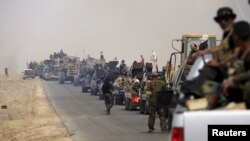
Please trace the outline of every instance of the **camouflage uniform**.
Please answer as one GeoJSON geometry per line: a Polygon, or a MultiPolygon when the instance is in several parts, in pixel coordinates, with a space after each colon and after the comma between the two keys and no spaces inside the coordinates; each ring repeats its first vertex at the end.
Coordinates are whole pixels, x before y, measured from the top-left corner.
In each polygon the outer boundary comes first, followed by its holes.
{"type": "Polygon", "coordinates": [[[239,39],[235,41],[237,42],[237,44],[240,48],[239,59],[233,62],[237,65],[235,65],[233,66],[235,70],[236,73],[231,80],[232,83],[233,81],[233,85],[236,86],[240,87],[243,93],[243,99],[246,104],[248,109],[250,108],[250,42],[249,44],[250,38],[250,32],[249,34],[250,27],[249,23],[245,21],[242,21],[235,23],[233,27],[234,29],[234,35],[239,39]]]}
{"type": "Polygon", "coordinates": [[[110,110],[112,107],[114,103],[114,98],[112,92],[113,87],[112,86],[109,82],[109,80],[110,79],[106,78],[102,87],[102,90],[105,96],[106,113],[109,114],[110,114],[110,110]]]}
{"type": "Polygon", "coordinates": [[[233,84],[233,86],[238,86],[242,89],[243,93],[243,100],[244,100],[246,104],[248,109],[250,109],[250,72],[249,70],[245,72],[235,76],[231,80],[233,84]]]}
{"type": "Polygon", "coordinates": [[[110,114],[110,111],[114,104],[114,96],[113,98],[112,94],[108,93],[105,93],[105,100],[106,110],[107,114],[110,114]]]}
{"type": "Polygon", "coordinates": [[[147,98],[148,104],[149,116],[148,121],[149,133],[151,130],[151,133],[154,129],[155,120],[157,111],[158,111],[160,120],[160,126],[162,131],[165,131],[166,129],[166,118],[165,113],[166,113],[164,108],[162,107],[157,106],[157,93],[165,88],[166,84],[164,81],[160,80],[154,79],[149,84],[147,88],[147,91],[150,91],[151,93],[147,98]]]}

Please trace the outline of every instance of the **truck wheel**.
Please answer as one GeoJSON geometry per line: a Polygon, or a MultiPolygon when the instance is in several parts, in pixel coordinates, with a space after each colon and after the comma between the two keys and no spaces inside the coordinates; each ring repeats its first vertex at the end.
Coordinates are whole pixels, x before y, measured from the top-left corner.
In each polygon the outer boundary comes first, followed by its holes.
{"type": "Polygon", "coordinates": [[[91,95],[95,95],[95,90],[93,89],[91,89],[91,95]]]}
{"type": "Polygon", "coordinates": [[[131,100],[128,98],[127,97],[126,104],[126,109],[130,111],[132,110],[131,104],[131,100]]]}
{"type": "Polygon", "coordinates": [[[119,96],[117,94],[115,97],[115,104],[118,105],[119,105],[119,96]]]}
{"type": "Polygon", "coordinates": [[[93,91],[91,87],[90,94],[91,95],[93,95],[93,91]]]}
{"type": "Polygon", "coordinates": [[[125,98],[125,109],[128,110],[129,108],[128,100],[129,99],[125,98]]]}
{"type": "Polygon", "coordinates": [[[122,105],[122,96],[119,94],[117,97],[117,103],[118,105],[122,105]]]}
{"type": "Polygon", "coordinates": [[[64,80],[63,77],[60,81],[60,84],[64,84],[64,80]]]}

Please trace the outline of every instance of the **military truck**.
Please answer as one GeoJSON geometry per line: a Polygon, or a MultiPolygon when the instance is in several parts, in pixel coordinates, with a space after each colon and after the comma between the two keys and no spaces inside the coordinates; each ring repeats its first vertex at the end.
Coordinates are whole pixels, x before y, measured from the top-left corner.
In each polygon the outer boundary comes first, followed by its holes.
{"type": "Polygon", "coordinates": [[[140,92],[139,94],[140,88],[140,83],[143,77],[144,69],[144,64],[134,62],[132,66],[131,71],[132,77],[134,81],[133,80],[132,85],[130,91],[125,93],[125,109],[130,110],[139,110],[140,106],[140,92]],[[133,93],[132,91],[133,89],[133,93]]]}
{"type": "MultiPolygon", "coordinates": [[[[117,64],[118,66],[118,61],[108,61],[110,62],[106,63],[106,70],[105,70],[106,72],[105,77],[109,78],[111,84],[114,84],[114,82],[119,75],[119,71],[117,67],[118,67],[117,64]]],[[[102,92],[100,92],[99,97],[100,100],[104,100],[104,96],[102,92]]],[[[114,93],[115,97],[117,98],[116,96],[120,94],[116,93],[114,93]]]]}
{"type": "Polygon", "coordinates": [[[58,69],[56,61],[51,59],[46,59],[42,62],[42,66],[40,71],[41,71],[42,78],[47,81],[50,80],[57,80],[58,78],[58,69]]]}
{"type": "Polygon", "coordinates": [[[106,62],[105,59],[96,59],[89,56],[87,57],[89,58],[87,58],[85,63],[83,67],[83,76],[81,80],[82,82],[82,92],[86,92],[90,91],[91,93],[91,81],[95,72],[95,68],[96,64],[101,64],[101,66],[105,66],[106,62]]]}
{"type": "Polygon", "coordinates": [[[103,66],[100,64],[96,64],[94,68],[95,71],[92,77],[91,82],[91,95],[102,95],[102,86],[104,81],[104,77],[105,75],[103,66]]]}
{"type": "MultiPolygon", "coordinates": [[[[175,108],[177,103],[177,99],[179,98],[179,91],[181,86],[186,80],[186,78],[191,68],[194,63],[188,63],[188,61],[189,57],[193,55],[193,52],[216,46],[216,36],[212,35],[205,35],[207,36],[207,40],[205,41],[206,45],[205,47],[204,44],[204,38],[203,40],[204,35],[200,34],[187,34],[182,36],[182,39],[176,39],[172,40],[172,48],[177,51],[171,54],[170,59],[166,67],[167,69],[165,76],[166,81],[167,85],[167,88],[165,92],[160,92],[158,96],[160,103],[166,107],[167,114],[169,123],[169,128],[171,128],[171,124],[172,120],[173,112],[175,108]],[[177,42],[176,41],[181,43],[181,50],[179,50],[174,47],[174,42],[177,42]],[[178,60],[179,58],[179,62],[177,65],[177,58],[178,60]],[[179,53],[180,57],[176,58],[179,53]]],[[[201,60],[202,58],[205,63],[207,61],[206,57],[201,56],[200,58],[201,60]]],[[[196,58],[195,57],[193,62],[195,62],[196,58]]],[[[197,69],[199,68],[198,66],[197,69]]]]}
{"type": "Polygon", "coordinates": [[[35,72],[35,76],[38,76],[39,74],[39,70],[41,66],[41,64],[39,64],[39,63],[35,61],[31,61],[31,62],[27,64],[29,66],[26,68],[31,69],[35,72]]]}
{"type": "Polygon", "coordinates": [[[25,69],[23,72],[23,79],[33,78],[34,80],[35,76],[35,71],[31,69],[25,69]]]}
{"type": "Polygon", "coordinates": [[[66,81],[70,81],[72,84],[74,81],[74,77],[80,64],[80,59],[79,57],[69,56],[65,56],[64,58],[59,61],[60,67],[59,73],[59,77],[58,79],[60,84],[62,84],[66,81]]]}

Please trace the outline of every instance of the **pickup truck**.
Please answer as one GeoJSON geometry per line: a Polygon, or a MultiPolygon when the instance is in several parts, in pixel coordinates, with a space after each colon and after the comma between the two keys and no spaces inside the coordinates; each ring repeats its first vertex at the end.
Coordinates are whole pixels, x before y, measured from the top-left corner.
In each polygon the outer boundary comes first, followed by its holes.
{"type": "Polygon", "coordinates": [[[170,135],[170,141],[208,141],[208,125],[249,125],[250,123],[250,111],[244,110],[236,110],[232,111],[222,110],[214,110],[212,111],[176,111],[173,118],[171,134],[170,135]]]}
{"type": "Polygon", "coordinates": [[[30,69],[26,69],[22,72],[23,74],[23,79],[31,78],[35,78],[35,74],[34,70],[30,69]]]}
{"type": "MultiPolygon", "coordinates": [[[[208,141],[208,125],[250,125],[250,111],[246,110],[238,110],[242,108],[240,108],[237,110],[206,110],[196,111],[198,110],[192,111],[188,110],[187,106],[181,106],[181,104],[178,104],[174,110],[173,113],[173,118],[170,125],[171,127],[171,132],[169,138],[170,141],[208,141]]],[[[187,77],[188,81],[193,79],[199,75],[199,71],[203,66],[202,62],[204,62],[201,58],[198,58],[194,65],[192,67],[187,77]]],[[[205,61],[206,62],[210,60],[211,56],[207,55],[209,56],[205,56],[205,61]]],[[[200,106],[199,103],[198,106],[200,106]]]]}

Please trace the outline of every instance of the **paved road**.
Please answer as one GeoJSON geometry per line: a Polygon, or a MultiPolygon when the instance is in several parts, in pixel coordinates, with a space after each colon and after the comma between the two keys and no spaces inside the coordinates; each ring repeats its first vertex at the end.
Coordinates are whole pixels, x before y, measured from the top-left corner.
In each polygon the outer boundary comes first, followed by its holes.
{"type": "Polygon", "coordinates": [[[147,129],[147,115],[140,115],[138,111],[132,111],[134,112],[124,110],[124,106],[116,106],[116,105],[112,108],[111,115],[105,115],[104,112],[105,108],[104,101],[100,100],[95,96],[91,96],[87,93],[81,93],[81,87],[76,87],[71,84],[59,84],[56,82],[44,82],[44,86],[49,100],[54,107],[59,116],[61,117],[64,123],[72,135],[73,140],[78,141],[153,141],[168,141],[168,133],[162,134],[160,132],[159,121],[158,117],[156,120],[155,133],[146,133],[147,129]]]}

